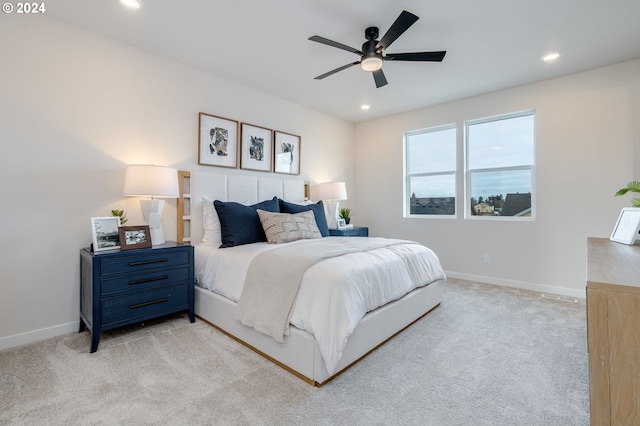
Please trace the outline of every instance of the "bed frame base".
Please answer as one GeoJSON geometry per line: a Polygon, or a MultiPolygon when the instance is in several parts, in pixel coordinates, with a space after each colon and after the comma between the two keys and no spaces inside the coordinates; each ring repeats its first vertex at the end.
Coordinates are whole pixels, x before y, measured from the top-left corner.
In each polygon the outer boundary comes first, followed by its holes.
{"type": "Polygon", "coordinates": [[[389,303],[369,313],[363,318],[350,337],[335,374],[329,375],[313,335],[305,331],[292,327],[283,344],[278,343],[270,337],[256,331],[252,328],[244,326],[234,319],[236,303],[205,289],[196,286],[195,295],[195,311],[197,316],[217,329],[310,384],[321,387],[397,334],[424,316],[441,303],[443,290],[441,280],[415,290],[396,301],[389,303]]]}

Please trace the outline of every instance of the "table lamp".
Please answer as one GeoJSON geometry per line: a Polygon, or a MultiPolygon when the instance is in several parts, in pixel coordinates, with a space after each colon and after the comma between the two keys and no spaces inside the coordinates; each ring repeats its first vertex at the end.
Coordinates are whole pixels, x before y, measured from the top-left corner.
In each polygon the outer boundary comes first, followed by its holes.
{"type": "Polygon", "coordinates": [[[177,198],[179,194],[177,169],[173,168],[153,165],[129,165],[126,171],[123,195],[127,196],[144,197],[150,197],[150,200],[140,200],[141,206],[144,219],[149,227],[151,240],[153,246],[160,245],[165,242],[161,223],[162,213],[165,201],[158,198],[177,198]]]}
{"type": "Polygon", "coordinates": [[[337,220],[339,217],[339,200],[347,200],[346,186],[344,182],[327,182],[319,184],[318,191],[319,198],[325,202],[327,209],[327,222],[329,229],[338,229],[337,220]]]}

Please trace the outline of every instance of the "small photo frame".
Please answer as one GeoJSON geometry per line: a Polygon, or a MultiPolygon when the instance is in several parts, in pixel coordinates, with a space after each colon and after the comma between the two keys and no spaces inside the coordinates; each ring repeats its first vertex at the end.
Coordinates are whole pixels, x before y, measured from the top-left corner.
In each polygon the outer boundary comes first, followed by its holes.
{"type": "Polygon", "coordinates": [[[346,229],[346,220],[341,218],[337,219],[337,226],[339,230],[343,230],[346,229]]]}
{"type": "Polygon", "coordinates": [[[238,150],[238,121],[200,112],[199,115],[199,133],[198,164],[221,167],[237,168],[238,150]]]}
{"type": "Polygon", "coordinates": [[[245,123],[241,123],[241,169],[271,172],[272,168],[272,151],[273,145],[272,138],[273,130],[245,123]]]}
{"type": "Polygon", "coordinates": [[[610,238],[611,241],[630,245],[634,245],[635,241],[640,229],[640,208],[632,207],[628,207],[622,209],[610,238]]]}
{"type": "Polygon", "coordinates": [[[122,250],[128,250],[144,248],[148,248],[152,246],[150,230],[148,225],[142,225],[140,226],[124,226],[119,228],[119,237],[122,250]]]}
{"type": "Polygon", "coordinates": [[[121,248],[119,236],[120,218],[118,217],[91,217],[92,241],[93,251],[96,252],[119,249],[121,248]]]}
{"type": "Polygon", "coordinates": [[[300,175],[300,158],[301,138],[300,136],[278,131],[274,131],[274,168],[276,173],[280,173],[296,175],[300,175]]]}

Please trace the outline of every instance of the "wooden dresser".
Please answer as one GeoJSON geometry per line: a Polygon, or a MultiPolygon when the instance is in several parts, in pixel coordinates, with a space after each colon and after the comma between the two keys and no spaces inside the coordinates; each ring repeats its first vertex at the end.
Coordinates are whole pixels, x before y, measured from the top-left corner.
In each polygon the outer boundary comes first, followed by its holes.
{"type": "Polygon", "coordinates": [[[587,279],[587,319],[589,358],[591,426],[616,425],[640,425],[640,246],[631,246],[613,242],[602,238],[588,238],[587,279]]]}

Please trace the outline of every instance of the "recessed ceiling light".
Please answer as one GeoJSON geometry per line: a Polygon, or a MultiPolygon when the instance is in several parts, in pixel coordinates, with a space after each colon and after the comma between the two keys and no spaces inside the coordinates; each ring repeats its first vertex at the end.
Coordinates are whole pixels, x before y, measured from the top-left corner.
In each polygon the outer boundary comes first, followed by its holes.
{"type": "Polygon", "coordinates": [[[552,52],[542,57],[542,60],[546,62],[550,62],[555,60],[559,58],[560,54],[557,52],[552,52]]]}
{"type": "Polygon", "coordinates": [[[368,110],[370,109],[370,105],[369,105],[363,104],[365,105],[361,105],[361,109],[364,110],[368,110]]]}
{"type": "Polygon", "coordinates": [[[120,3],[126,7],[132,9],[138,9],[142,6],[141,5],[140,1],[136,0],[120,0],[120,3]]]}

